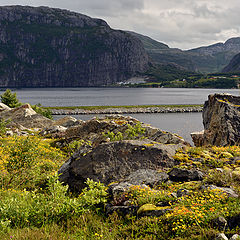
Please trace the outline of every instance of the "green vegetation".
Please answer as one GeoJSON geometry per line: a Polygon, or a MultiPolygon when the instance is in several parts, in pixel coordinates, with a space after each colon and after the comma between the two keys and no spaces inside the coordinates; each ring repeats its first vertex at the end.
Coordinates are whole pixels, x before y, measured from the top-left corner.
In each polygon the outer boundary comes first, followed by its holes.
{"type": "Polygon", "coordinates": [[[31,105],[32,109],[37,113],[42,115],[50,119],[53,119],[51,112],[52,111],[48,108],[44,108],[40,105],[42,104],[37,104],[35,105],[31,105]]]}
{"type": "MultiPolygon", "coordinates": [[[[239,207],[240,199],[230,197],[221,191],[201,188],[201,184],[212,184],[225,187],[231,186],[240,194],[240,160],[230,164],[230,159],[240,156],[240,147],[236,146],[222,147],[188,147],[176,153],[175,158],[180,168],[191,168],[195,165],[205,173],[204,182],[162,183],[154,188],[137,186],[133,186],[126,192],[115,198],[112,204],[119,205],[126,201],[131,205],[136,205],[140,206],[137,216],[116,214],[105,215],[105,206],[110,200],[106,188],[103,184],[87,179],[86,188],[78,195],[73,195],[68,191],[68,187],[61,184],[58,180],[56,173],[65,160],[75,149],[84,144],[92,144],[81,140],[75,140],[62,150],[52,147],[54,139],[44,139],[38,136],[30,136],[26,137],[20,136],[7,137],[3,135],[0,141],[0,239],[111,239],[206,239],[213,239],[219,230],[211,223],[218,215],[229,219],[240,213],[239,207]],[[141,216],[150,210],[165,211],[164,215],[157,217],[141,216]],[[188,189],[188,194],[176,199],[172,194],[181,189],[188,189]],[[158,206],[161,202],[167,204],[166,206],[158,206]],[[224,172],[219,172],[217,168],[221,167],[224,172]]],[[[143,134],[141,124],[134,126],[128,126],[125,132],[131,138],[143,134]]],[[[229,236],[239,232],[239,228],[225,229],[225,234],[229,236]]],[[[119,137],[118,134],[114,134],[113,138],[119,137]]]]}
{"type": "Polygon", "coordinates": [[[3,103],[10,107],[10,108],[14,108],[20,106],[21,104],[17,98],[16,93],[12,93],[10,89],[6,89],[6,91],[1,95],[1,99],[2,103],[3,103]]]}
{"type": "Polygon", "coordinates": [[[188,72],[184,70],[180,69],[173,65],[159,65],[151,68],[146,74],[149,78],[146,83],[136,84],[130,84],[127,86],[134,87],[153,87],[186,88],[237,88],[240,80],[240,74],[228,73],[205,74],[198,73],[188,72]]]}
{"type": "MultiPolygon", "coordinates": [[[[56,172],[64,161],[66,155],[58,149],[51,147],[53,140],[47,140],[36,136],[24,137],[15,136],[2,138],[0,142],[0,195],[1,199],[0,206],[0,239],[104,239],[108,240],[125,239],[213,239],[218,231],[211,221],[220,215],[228,219],[240,213],[239,208],[240,198],[231,198],[219,190],[201,189],[201,182],[164,183],[153,189],[146,187],[134,186],[114,200],[116,205],[126,200],[131,204],[141,206],[138,211],[138,216],[112,214],[107,216],[104,212],[105,204],[109,202],[107,189],[103,184],[87,179],[85,188],[80,195],[72,195],[68,190],[68,186],[63,186],[58,180],[56,172]],[[151,210],[166,211],[161,217],[140,217],[146,212],[151,210]],[[188,189],[188,194],[177,199],[171,194],[181,189],[188,189]],[[169,206],[158,206],[159,202],[166,202],[169,206]]],[[[240,166],[239,160],[233,165],[229,165],[229,159],[240,155],[240,147],[232,146],[228,147],[188,148],[177,153],[175,158],[179,163],[179,167],[190,167],[195,164],[194,159],[201,158],[202,162],[197,166],[206,172],[205,183],[227,186],[231,185],[236,191],[240,192],[240,178],[236,171],[240,166]],[[214,169],[221,166],[224,170],[224,174],[214,169]]],[[[225,234],[229,236],[239,232],[239,228],[225,230],[225,234]]]]}
{"type": "MultiPolygon", "coordinates": [[[[127,124],[127,128],[123,133],[121,132],[116,132],[116,133],[108,131],[104,136],[110,139],[110,141],[115,141],[128,140],[139,139],[144,138],[145,128],[144,129],[141,125],[141,122],[137,122],[136,124],[132,126],[129,124],[127,124]]],[[[121,125],[125,122],[121,121],[115,121],[117,124],[121,125]]]]}

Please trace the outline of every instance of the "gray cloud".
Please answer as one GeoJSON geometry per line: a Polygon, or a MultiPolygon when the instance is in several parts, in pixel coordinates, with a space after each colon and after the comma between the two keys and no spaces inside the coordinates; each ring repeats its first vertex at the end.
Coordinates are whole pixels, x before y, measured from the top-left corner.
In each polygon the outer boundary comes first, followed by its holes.
{"type": "Polygon", "coordinates": [[[220,41],[224,41],[231,37],[240,36],[240,21],[239,17],[240,11],[240,6],[238,0],[197,0],[142,0],[54,0],[0,0],[0,5],[10,5],[17,4],[24,5],[57,7],[71,10],[106,20],[111,27],[119,29],[132,30],[149,36],[166,43],[172,47],[177,47],[186,49],[203,45],[208,45],[220,41]]]}

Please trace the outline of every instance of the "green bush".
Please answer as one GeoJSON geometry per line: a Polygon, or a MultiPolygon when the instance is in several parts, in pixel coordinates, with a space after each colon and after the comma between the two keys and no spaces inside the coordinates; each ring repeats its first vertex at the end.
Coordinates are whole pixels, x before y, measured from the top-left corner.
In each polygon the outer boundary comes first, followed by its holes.
{"type": "Polygon", "coordinates": [[[3,227],[9,224],[13,227],[24,227],[31,226],[40,227],[46,224],[53,223],[58,223],[64,221],[73,216],[79,216],[90,209],[96,210],[95,206],[106,202],[107,193],[103,184],[94,182],[88,179],[86,183],[89,187],[84,189],[82,194],[78,197],[72,198],[67,194],[68,188],[58,181],[58,176],[56,175],[49,177],[47,192],[41,193],[34,191],[1,191],[0,196],[1,200],[0,205],[0,222],[3,227]]]}
{"type": "Polygon", "coordinates": [[[32,109],[39,114],[40,114],[50,119],[53,119],[52,115],[51,110],[43,108],[40,103],[39,103],[35,105],[31,105],[32,109]]]}
{"type": "Polygon", "coordinates": [[[14,108],[20,106],[21,104],[17,98],[16,93],[12,93],[10,89],[8,89],[1,95],[1,99],[2,103],[3,103],[10,107],[10,108],[14,108]]]}

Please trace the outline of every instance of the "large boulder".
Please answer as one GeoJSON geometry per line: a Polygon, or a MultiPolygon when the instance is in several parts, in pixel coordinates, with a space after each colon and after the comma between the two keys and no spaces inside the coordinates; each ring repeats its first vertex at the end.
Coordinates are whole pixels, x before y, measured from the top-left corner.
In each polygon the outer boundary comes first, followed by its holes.
{"type": "Polygon", "coordinates": [[[227,94],[215,94],[213,95],[209,95],[208,99],[209,100],[205,102],[203,110],[203,116],[204,132],[199,132],[199,137],[197,133],[193,133],[193,140],[196,146],[203,145],[214,145],[219,146],[236,145],[240,145],[240,97],[227,94]]]}
{"type": "Polygon", "coordinates": [[[0,118],[4,119],[5,120],[10,120],[11,122],[11,124],[20,125],[26,128],[43,128],[48,127],[52,125],[54,121],[47,118],[41,115],[36,113],[31,107],[29,104],[26,104],[19,107],[13,109],[7,110],[7,109],[1,112],[0,113],[0,118]]]}
{"type": "Polygon", "coordinates": [[[59,172],[61,181],[69,185],[72,190],[80,191],[85,186],[84,182],[89,178],[95,181],[99,181],[105,184],[108,184],[115,181],[120,181],[131,174],[133,172],[140,169],[159,169],[170,168],[176,165],[177,161],[173,157],[178,149],[182,147],[182,144],[173,144],[169,145],[157,143],[149,140],[123,140],[100,144],[94,148],[89,146],[81,148],[73,154],[73,156],[60,168],[59,172]]]}

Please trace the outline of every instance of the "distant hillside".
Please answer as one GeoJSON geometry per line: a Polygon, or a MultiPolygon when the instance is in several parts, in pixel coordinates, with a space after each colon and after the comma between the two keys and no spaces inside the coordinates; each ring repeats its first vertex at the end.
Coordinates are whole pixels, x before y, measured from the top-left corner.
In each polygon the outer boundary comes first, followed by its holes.
{"type": "Polygon", "coordinates": [[[117,82],[125,80],[140,73],[145,72],[149,66],[149,61],[148,56],[141,42],[135,37],[123,31],[114,30],[109,27],[106,22],[100,19],[95,19],[81,14],[59,9],[55,9],[46,7],[37,7],[10,6],[6,7],[0,7],[0,87],[66,87],[99,86],[113,84],[117,82]]]}
{"type": "Polygon", "coordinates": [[[235,55],[230,62],[230,63],[221,71],[226,73],[229,72],[240,72],[240,52],[239,54],[235,55]]]}
{"type": "Polygon", "coordinates": [[[169,46],[161,42],[159,42],[147,36],[137,33],[131,31],[127,31],[127,32],[141,40],[141,41],[144,45],[144,47],[145,49],[150,51],[151,50],[165,49],[169,49],[169,46]]]}
{"type": "Polygon", "coordinates": [[[165,44],[152,39],[148,37],[130,32],[134,35],[140,39],[149,55],[153,60],[154,62],[158,63],[171,64],[175,64],[184,68],[190,71],[195,71],[205,73],[215,72],[219,72],[227,65],[234,55],[240,52],[240,37],[236,38],[232,38],[228,40],[224,43],[217,43],[209,46],[201,47],[185,51],[180,49],[170,48],[165,44]],[[168,47],[162,47],[166,45],[168,47]],[[153,46],[155,47],[148,47],[153,46]]]}

